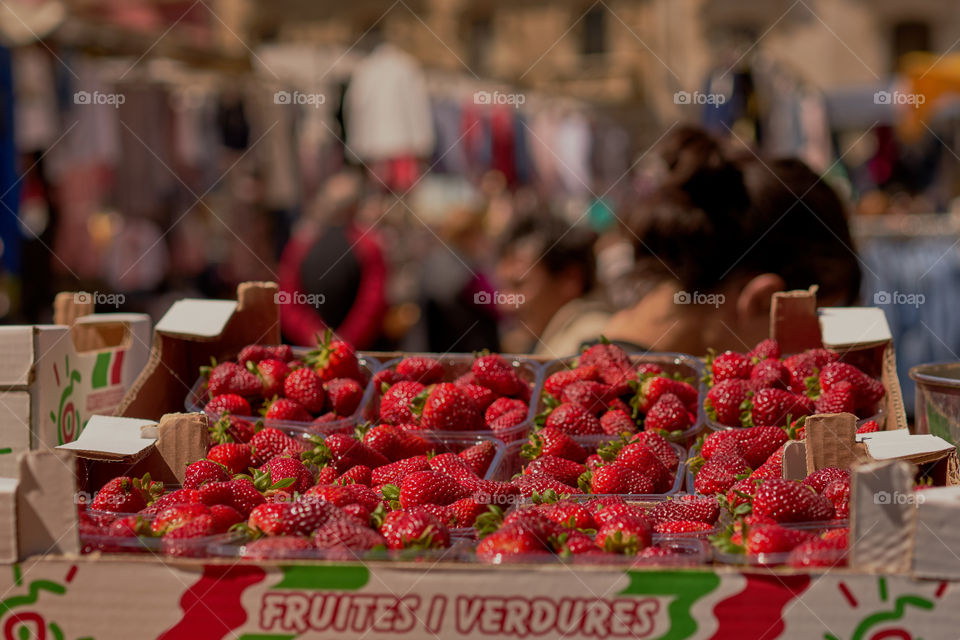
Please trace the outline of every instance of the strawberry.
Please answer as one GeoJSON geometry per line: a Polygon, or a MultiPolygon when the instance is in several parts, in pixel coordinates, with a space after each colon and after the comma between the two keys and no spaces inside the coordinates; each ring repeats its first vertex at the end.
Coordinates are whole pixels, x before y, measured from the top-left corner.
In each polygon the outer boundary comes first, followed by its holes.
{"type": "Polygon", "coordinates": [[[432,388],[423,405],[420,417],[420,424],[425,429],[443,431],[473,431],[482,428],[482,416],[473,401],[458,387],[451,383],[439,383],[432,388]]]}
{"type": "Polygon", "coordinates": [[[252,541],[242,547],[242,558],[256,560],[268,560],[303,557],[311,551],[315,550],[313,543],[310,539],[303,537],[286,536],[282,537],[267,537],[252,541]]]}
{"type": "Polygon", "coordinates": [[[346,471],[337,478],[334,482],[339,485],[356,484],[370,486],[372,479],[372,470],[368,467],[364,465],[356,465],[346,471]]]}
{"type": "Polygon", "coordinates": [[[549,519],[566,528],[571,529],[597,529],[597,523],[590,509],[581,503],[570,500],[561,500],[550,505],[544,512],[549,519]]]}
{"type": "Polygon", "coordinates": [[[263,397],[272,397],[278,395],[284,391],[284,383],[285,379],[290,372],[288,365],[283,361],[275,359],[264,359],[255,365],[251,363],[248,367],[258,378],[261,382],[261,390],[259,395],[263,397]]]}
{"type": "Polygon", "coordinates": [[[523,474],[534,475],[544,475],[555,479],[565,484],[572,486],[577,486],[578,478],[587,470],[582,464],[554,456],[544,455],[529,463],[523,470],[523,474]]]}
{"type": "Polygon", "coordinates": [[[151,531],[154,535],[163,535],[183,525],[197,517],[209,514],[209,509],[206,505],[199,503],[190,503],[171,506],[158,513],[153,520],[150,527],[151,531]]]}
{"type": "Polygon", "coordinates": [[[604,498],[616,498],[620,502],[615,502],[605,503],[603,507],[598,509],[594,515],[596,521],[599,525],[603,525],[625,515],[631,515],[646,518],[646,513],[645,509],[642,505],[633,503],[628,503],[618,496],[611,496],[609,495],[604,498]]]}
{"type": "Polygon", "coordinates": [[[700,454],[705,460],[709,460],[714,456],[721,453],[735,454],[743,457],[743,448],[740,442],[740,438],[738,434],[738,430],[731,429],[729,430],[715,431],[706,435],[702,442],[700,454]]]}
{"type": "Polygon", "coordinates": [[[456,520],[456,515],[450,508],[448,505],[426,504],[422,505],[419,505],[416,509],[429,513],[436,517],[441,523],[448,527],[455,526],[456,520]]]}
{"type": "Polygon", "coordinates": [[[616,464],[630,468],[640,473],[652,482],[653,490],[648,493],[664,493],[670,489],[674,480],[673,472],[667,469],[653,451],[643,443],[632,443],[625,446],[619,451],[616,457],[616,464]]]}
{"type": "Polygon", "coordinates": [[[411,403],[426,389],[421,383],[413,381],[401,381],[396,383],[383,393],[380,401],[379,416],[382,421],[390,424],[413,423],[419,422],[411,409],[411,403]]]}
{"type": "Polygon", "coordinates": [[[766,462],[773,453],[783,446],[788,439],[786,432],[779,427],[759,426],[742,429],[734,429],[733,431],[740,444],[743,456],[751,468],[756,469],[766,462]]]}
{"type": "Polygon", "coordinates": [[[497,399],[491,403],[485,411],[483,417],[484,422],[489,425],[492,422],[504,415],[513,411],[523,410],[526,415],[527,408],[526,404],[518,399],[502,397],[497,399]]]}
{"type": "Polygon", "coordinates": [[[806,531],[785,528],[775,524],[760,524],[749,528],[744,546],[747,553],[753,554],[770,553],[780,553],[787,552],[814,537],[806,531]]]}
{"type": "Polygon", "coordinates": [[[502,356],[495,354],[481,356],[475,359],[471,367],[471,371],[474,375],[477,383],[490,389],[500,396],[515,396],[520,394],[525,384],[518,376],[514,368],[502,356]]]}
{"type": "Polygon", "coordinates": [[[627,353],[619,346],[602,341],[599,343],[591,346],[582,353],[578,360],[578,367],[592,366],[596,368],[602,381],[610,385],[617,385],[632,378],[633,374],[631,361],[627,353]]]}
{"type": "Polygon", "coordinates": [[[304,362],[316,370],[324,381],[336,378],[351,378],[357,380],[362,380],[358,361],[352,346],[341,340],[332,340],[332,331],[328,329],[322,340],[318,338],[318,348],[309,352],[304,358],[304,362]]]}
{"type": "Polygon", "coordinates": [[[642,378],[660,375],[664,373],[663,368],[659,365],[655,363],[648,363],[639,363],[634,370],[637,378],[642,378]]]}
{"type": "Polygon", "coordinates": [[[140,536],[151,536],[152,534],[149,521],[141,515],[133,515],[119,518],[114,521],[107,527],[105,532],[97,531],[96,534],[100,535],[104,534],[111,537],[128,538],[132,538],[140,536]]]}
{"type": "Polygon", "coordinates": [[[184,525],[170,531],[163,536],[160,542],[160,551],[168,555],[182,557],[202,557],[206,555],[205,548],[202,544],[197,544],[197,539],[208,537],[217,533],[213,517],[209,513],[197,517],[184,525]]]}
{"type": "Polygon", "coordinates": [[[293,535],[290,523],[290,517],[293,506],[293,502],[266,502],[255,507],[250,513],[247,520],[247,526],[253,530],[267,536],[293,535]]]}
{"type": "Polygon", "coordinates": [[[760,342],[746,354],[751,358],[760,361],[771,359],[779,360],[781,357],[781,349],[779,344],[775,339],[769,338],[760,342]]]}
{"type": "Polygon", "coordinates": [[[476,477],[476,474],[465,461],[455,454],[449,452],[433,456],[429,458],[429,464],[432,470],[442,473],[458,480],[465,478],[476,477]]]}
{"type": "Polygon", "coordinates": [[[328,523],[316,530],[312,538],[314,546],[321,550],[335,550],[368,551],[378,547],[386,547],[386,541],[382,535],[368,527],[343,520],[339,520],[328,523]]]}
{"type": "Polygon", "coordinates": [[[210,427],[209,432],[211,441],[219,444],[232,442],[241,443],[248,443],[255,433],[254,425],[248,421],[235,416],[230,415],[229,412],[224,412],[210,427]]]}
{"type": "Polygon", "coordinates": [[[327,401],[322,378],[311,368],[302,368],[291,372],[284,381],[283,388],[284,395],[291,400],[296,401],[309,412],[315,414],[322,412],[327,401]]]}
{"type": "Polygon", "coordinates": [[[244,478],[237,478],[229,482],[231,495],[231,506],[244,516],[248,516],[253,508],[264,502],[263,496],[251,480],[244,478]]]}
{"type": "Polygon", "coordinates": [[[476,549],[477,558],[490,562],[496,561],[505,557],[534,555],[548,553],[546,543],[533,531],[523,523],[518,522],[503,527],[481,540],[476,549]]]}
{"type": "Polygon", "coordinates": [[[737,476],[749,471],[749,466],[743,457],[732,454],[713,455],[703,466],[695,476],[695,489],[697,493],[704,495],[715,495],[726,492],[737,480],[737,476]]]}
{"type": "Polygon", "coordinates": [[[671,393],[677,396],[689,408],[696,408],[698,393],[697,389],[688,383],[670,378],[658,376],[646,379],[640,385],[638,392],[631,401],[631,405],[641,412],[645,414],[664,393],[671,393]]]}
{"type": "Polygon", "coordinates": [[[347,378],[337,378],[327,381],[324,386],[330,410],[339,416],[351,416],[358,408],[362,399],[364,390],[362,386],[355,380],[347,378]]]}
{"type": "Polygon", "coordinates": [[[413,472],[430,470],[431,468],[425,455],[419,455],[387,464],[372,470],[371,483],[374,486],[389,484],[399,485],[406,476],[413,472]]]}
{"type": "Polygon", "coordinates": [[[655,494],[655,488],[654,480],[633,468],[617,463],[612,463],[601,467],[591,472],[584,474],[581,481],[584,488],[588,487],[593,494],[655,494]]]}
{"type": "Polygon", "coordinates": [[[715,422],[727,426],[741,426],[741,406],[748,396],[751,389],[748,382],[740,379],[731,379],[716,384],[708,391],[704,406],[708,417],[715,422]]]}
{"type": "Polygon", "coordinates": [[[312,416],[299,402],[286,398],[279,398],[271,401],[267,404],[264,416],[266,420],[285,421],[308,422],[312,421],[312,416]]]}
{"type": "Polygon", "coordinates": [[[285,519],[284,525],[288,535],[303,535],[307,536],[330,522],[344,519],[344,513],[340,508],[327,501],[312,499],[307,499],[292,503],[280,503],[291,505],[289,510],[280,516],[285,519]]]}
{"type": "Polygon", "coordinates": [[[596,367],[590,366],[581,366],[574,369],[565,369],[554,373],[547,377],[544,383],[544,390],[555,399],[559,399],[566,386],[576,381],[599,381],[600,377],[599,372],[596,367]]]}
{"type": "Polygon", "coordinates": [[[677,520],[658,523],[654,525],[654,532],[662,535],[667,534],[706,533],[713,530],[712,526],[704,522],[684,520],[677,520]]]}
{"type": "Polygon", "coordinates": [[[731,379],[749,379],[753,365],[750,357],[741,353],[731,351],[727,351],[714,357],[711,366],[711,370],[714,384],[731,379]]]}
{"type": "Polygon", "coordinates": [[[492,431],[494,436],[505,442],[510,442],[521,439],[523,434],[515,428],[527,420],[527,408],[522,409],[515,409],[499,416],[486,425],[492,431]]]}
{"type": "Polygon", "coordinates": [[[816,376],[821,368],[838,359],[837,355],[824,349],[812,349],[805,352],[787,357],[783,361],[791,375],[790,390],[798,394],[807,393],[807,379],[816,376]]]}
{"type": "Polygon", "coordinates": [[[328,436],[322,440],[316,436],[312,436],[307,439],[314,445],[313,449],[302,454],[303,460],[314,464],[319,467],[332,462],[338,473],[342,473],[357,465],[363,465],[373,469],[385,465],[390,462],[386,457],[350,435],[336,433],[328,436]]]}
{"type": "Polygon", "coordinates": [[[172,506],[187,504],[193,504],[203,502],[201,492],[197,490],[180,488],[160,496],[148,506],[140,511],[141,514],[148,515],[155,515],[165,509],[172,506]]]}
{"type": "Polygon", "coordinates": [[[790,373],[783,363],[775,359],[769,359],[758,362],[751,370],[749,378],[750,386],[755,390],[766,388],[790,389],[790,373]]]}
{"type": "Polygon", "coordinates": [[[425,454],[433,449],[433,445],[428,441],[413,433],[401,429],[393,425],[381,424],[372,428],[363,435],[363,443],[389,460],[394,461],[425,454]]]}
{"type": "Polygon", "coordinates": [[[779,389],[761,389],[746,404],[748,412],[743,420],[744,426],[765,425],[780,425],[785,423],[788,415],[795,418],[812,414],[815,410],[813,403],[809,398],[779,389]]]}
{"type": "Polygon", "coordinates": [[[411,473],[404,478],[400,487],[399,499],[401,506],[405,509],[426,504],[448,505],[466,496],[465,492],[455,480],[446,474],[431,470],[411,473]]]}
{"type": "Polygon", "coordinates": [[[97,493],[90,505],[93,510],[117,513],[133,513],[141,510],[163,490],[162,485],[150,480],[149,474],[145,474],[142,479],[135,479],[125,476],[114,478],[107,482],[97,493]]]}
{"type": "Polygon", "coordinates": [[[252,465],[251,448],[249,444],[240,444],[229,442],[230,443],[219,444],[212,447],[207,454],[207,459],[223,466],[232,474],[242,473],[252,465]]]}
{"type": "Polygon", "coordinates": [[[224,466],[211,460],[203,459],[190,464],[186,467],[183,484],[183,488],[188,489],[196,489],[208,482],[218,482],[230,480],[230,475],[224,466]]]}
{"type": "Polygon", "coordinates": [[[835,480],[850,480],[850,474],[847,470],[834,467],[824,467],[808,475],[801,483],[814,489],[818,493],[822,494],[827,486],[835,480]]]}
{"type": "Polygon", "coordinates": [[[815,408],[817,413],[855,413],[857,406],[857,400],[853,385],[847,381],[838,381],[827,391],[822,392],[819,397],[815,402],[815,408]]]}
{"type": "Polygon", "coordinates": [[[550,489],[559,495],[570,494],[582,494],[583,492],[579,488],[571,487],[548,476],[532,474],[534,475],[521,475],[514,478],[509,482],[520,489],[520,494],[524,496],[530,496],[534,493],[542,494],[550,489]]]}
{"type": "Polygon", "coordinates": [[[225,362],[216,365],[211,369],[207,367],[201,367],[201,373],[208,375],[207,386],[210,398],[225,394],[232,394],[247,398],[257,396],[261,390],[261,384],[255,375],[239,364],[232,362],[225,362]]]}
{"type": "Polygon", "coordinates": [[[822,495],[829,500],[834,507],[835,516],[840,519],[844,519],[849,518],[850,484],[850,480],[848,476],[847,478],[838,478],[827,484],[823,490],[822,495]]]}
{"type": "Polygon", "coordinates": [[[659,434],[655,432],[644,431],[632,436],[629,441],[631,443],[640,443],[650,448],[650,449],[668,470],[676,469],[679,463],[679,458],[675,450],[668,440],[659,434]]]}
{"type": "Polygon", "coordinates": [[[437,517],[421,508],[392,512],[387,515],[381,527],[380,532],[385,538],[388,549],[399,549],[412,548],[421,549],[444,548],[450,545],[449,530],[437,517]]]}
{"type": "Polygon", "coordinates": [[[776,478],[764,480],[753,497],[753,514],[759,517],[768,517],[780,523],[801,522],[832,519],[833,515],[833,507],[829,500],[817,494],[810,488],[796,481],[776,478]]]}
{"type": "Polygon", "coordinates": [[[250,442],[253,457],[252,463],[258,466],[270,459],[282,454],[287,449],[300,446],[298,441],[275,428],[264,428],[256,432],[250,442]]]}
{"type": "Polygon", "coordinates": [[[792,549],[787,559],[787,566],[798,568],[846,566],[847,562],[846,558],[847,544],[845,539],[815,539],[804,542],[792,549]]]}
{"type": "Polygon", "coordinates": [[[487,511],[490,504],[475,497],[467,497],[454,502],[449,505],[449,508],[455,517],[457,527],[472,527],[476,520],[476,518],[487,511]]]}
{"type": "Polygon", "coordinates": [[[251,361],[255,364],[266,359],[275,359],[288,363],[294,359],[294,355],[292,349],[289,345],[278,345],[274,346],[258,345],[247,345],[240,351],[237,360],[240,364],[246,366],[246,363],[251,361]]]}
{"type": "Polygon", "coordinates": [[[604,412],[600,419],[600,423],[604,433],[612,435],[618,435],[622,433],[637,433],[637,425],[631,417],[629,413],[621,409],[612,409],[604,412]]]}
{"type": "Polygon", "coordinates": [[[327,502],[344,509],[353,504],[358,504],[371,513],[381,502],[381,496],[372,489],[364,485],[352,484],[345,485],[316,485],[310,488],[304,495],[304,500],[318,500],[327,502]]]}
{"type": "Polygon", "coordinates": [[[465,449],[458,453],[458,457],[465,461],[473,472],[480,476],[485,474],[496,455],[497,449],[493,441],[486,440],[480,442],[465,449]]]}
{"type": "Polygon", "coordinates": [[[397,373],[404,379],[416,381],[424,385],[430,385],[441,381],[444,376],[444,369],[442,364],[433,358],[421,356],[413,356],[404,358],[398,362],[395,368],[397,373]]]}
{"type": "Polygon", "coordinates": [[[269,484],[275,485],[291,478],[293,482],[282,488],[288,493],[304,492],[314,484],[314,478],[311,472],[300,460],[289,457],[274,457],[262,465],[259,470],[269,475],[269,484]]]}
{"type": "Polygon", "coordinates": [[[844,381],[850,383],[855,403],[857,407],[874,408],[884,395],[885,391],[881,382],[867,375],[852,365],[841,362],[832,362],[821,369],[819,375],[819,384],[821,393],[829,392],[839,383],[844,381]]]}
{"type": "Polygon", "coordinates": [[[214,395],[204,408],[204,412],[213,415],[219,415],[227,413],[238,415],[251,415],[252,411],[249,402],[243,397],[239,395],[230,393],[214,395]]]}
{"type": "Polygon", "coordinates": [[[383,369],[374,374],[372,379],[373,385],[377,392],[381,393],[386,389],[401,381],[409,381],[408,379],[400,374],[394,369],[383,369]]]}
{"type": "Polygon", "coordinates": [[[784,446],[780,446],[774,453],[772,453],[762,465],[751,473],[750,480],[772,478],[778,478],[782,477],[782,464],[783,460],[784,446]]]}
{"type": "Polygon", "coordinates": [[[666,433],[681,432],[691,426],[693,420],[684,403],[675,395],[671,393],[661,395],[647,413],[644,420],[644,430],[666,433]]]}
{"type": "Polygon", "coordinates": [[[633,515],[624,514],[602,525],[598,530],[595,539],[596,545],[605,551],[633,555],[652,544],[652,530],[650,524],[645,518],[633,515]]]}
{"type": "Polygon", "coordinates": [[[473,400],[479,411],[484,412],[497,398],[496,394],[488,388],[475,384],[462,384],[458,382],[456,384],[473,400]]]}
{"type": "Polygon", "coordinates": [[[209,506],[209,512],[213,521],[213,528],[215,533],[225,533],[234,525],[243,522],[245,519],[237,510],[230,506],[223,504],[215,504],[209,506]]]}
{"type": "Polygon", "coordinates": [[[879,424],[874,420],[868,420],[861,425],[857,430],[856,433],[860,434],[864,433],[868,433],[879,432],[880,430],[879,424]]]}
{"type": "Polygon", "coordinates": [[[658,503],[653,506],[647,514],[648,518],[655,523],[674,521],[697,521],[712,525],[716,522],[719,516],[719,506],[716,497],[694,496],[683,496],[683,497],[658,503]]]}
{"type": "Polygon", "coordinates": [[[545,427],[551,427],[572,435],[580,435],[603,434],[603,429],[599,420],[590,412],[578,404],[562,403],[552,410],[545,420],[545,427]]]}
{"type": "Polygon", "coordinates": [[[523,457],[532,460],[544,455],[549,455],[583,463],[587,457],[587,453],[585,449],[566,433],[554,427],[545,427],[538,432],[530,435],[530,443],[523,446],[521,453],[523,457]]]}
{"type": "Polygon", "coordinates": [[[561,403],[571,403],[580,405],[593,414],[600,413],[616,395],[608,384],[592,381],[575,381],[565,387],[560,397],[561,403]]]}

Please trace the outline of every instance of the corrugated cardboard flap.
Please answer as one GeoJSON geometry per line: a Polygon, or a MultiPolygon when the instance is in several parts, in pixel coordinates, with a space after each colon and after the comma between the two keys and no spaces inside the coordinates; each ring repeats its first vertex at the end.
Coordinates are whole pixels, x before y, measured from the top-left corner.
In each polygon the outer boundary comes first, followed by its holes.
{"type": "Polygon", "coordinates": [[[778,341],[784,353],[795,353],[821,346],[820,326],[817,318],[816,293],[818,287],[813,286],[808,290],[800,290],[774,293],[772,297],[770,317],[770,336],[778,341]]]}
{"type": "Polygon", "coordinates": [[[856,416],[847,412],[837,414],[820,414],[809,416],[805,420],[807,474],[826,467],[835,467],[847,470],[862,457],[856,447],[856,416]]]}
{"type": "Polygon", "coordinates": [[[69,451],[28,451],[19,456],[19,482],[17,490],[17,521],[19,554],[21,558],[39,553],[48,554],[79,554],[76,499],[76,477],[74,456],[69,451]]]}
{"type": "Polygon", "coordinates": [[[143,427],[156,425],[155,421],[111,416],[92,416],[78,439],[56,448],[73,451],[80,457],[96,460],[112,461],[135,462],[145,457],[157,441],[155,437],[143,437],[141,431],[143,427]]]}
{"type": "Polygon", "coordinates": [[[907,572],[911,567],[914,535],[916,530],[916,503],[912,500],[914,476],[917,468],[910,463],[899,461],[895,462],[877,462],[855,466],[852,470],[850,557],[851,567],[860,570],[879,572],[907,572]]]}
{"type": "Polygon", "coordinates": [[[19,482],[16,478],[0,478],[0,563],[12,563],[18,561],[16,501],[16,493],[19,482]]]}
{"type": "Polygon", "coordinates": [[[955,550],[960,549],[960,530],[955,526],[960,514],[960,486],[931,488],[917,493],[917,523],[914,544],[912,571],[915,576],[925,578],[960,579],[960,558],[955,550]]]}
{"type": "Polygon", "coordinates": [[[863,442],[869,455],[877,461],[897,459],[908,461],[918,465],[941,460],[955,451],[955,446],[943,439],[929,434],[910,434],[907,429],[899,429],[890,431],[863,434],[857,439],[863,442]]]}
{"type": "Polygon", "coordinates": [[[229,300],[184,299],[175,302],[155,327],[158,333],[190,339],[212,339],[221,335],[238,307],[238,302],[229,300]]]}
{"type": "Polygon", "coordinates": [[[30,384],[35,352],[33,334],[34,336],[34,326],[9,326],[0,328],[0,386],[9,387],[25,386],[30,384]]]}
{"type": "Polygon", "coordinates": [[[838,307],[836,308],[821,308],[818,313],[823,344],[827,348],[838,350],[853,347],[864,347],[888,343],[893,339],[885,315],[881,309],[874,307],[838,307]]]}

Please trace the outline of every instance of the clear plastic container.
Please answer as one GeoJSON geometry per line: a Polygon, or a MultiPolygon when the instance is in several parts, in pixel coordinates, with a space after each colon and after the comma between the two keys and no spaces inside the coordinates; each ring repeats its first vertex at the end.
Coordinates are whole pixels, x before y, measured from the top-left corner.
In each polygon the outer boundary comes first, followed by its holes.
{"type": "MultiPolygon", "coordinates": [[[[639,354],[630,354],[630,358],[633,364],[637,365],[646,363],[659,365],[667,374],[679,374],[683,377],[693,379],[692,384],[698,388],[699,397],[697,419],[693,425],[679,434],[667,438],[684,446],[688,446],[692,443],[703,428],[706,419],[702,401],[705,396],[706,388],[702,381],[704,368],[701,360],[688,354],[668,352],[650,352],[639,354]]],[[[576,362],[579,356],[572,356],[549,362],[543,365],[541,376],[544,383],[549,376],[562,370],[572,368],[576,362]]],[[[537,395],[535,416],[546,409],[543,387],[541,382],[541,392],[537,395]]]]}
{"type": "MultiPolygon", "coordinates": [[[[422,550],[413,549],[395,550],[380,549],[367,551],[316,549],[289,550],[274,556],[270,559],[313,561],[348,561],[357,562],[380,561],[450,562],[462,560],[470,548],[469,542],[452,537],[450,547],[440,549],[422,550]]],[[[249,538],[230,542],[220,542],[207,545],[206,552],[210,557],[232,558],[238,561],[260,561],[260,559],[245,558],[249,538]]]]}
{"type": "MultiPolygon", "coordinates": [[[[381,367],[380,361],[368,356],[357,354],[361,373],[365,377],[364,393],[356,411],[353,415],[319,425],[315,425],[311,422],[295,421],[264,420],[265,426],[277,428],[315,426],[317,432],[330,433],[350,431],[356,423],[371,418],[366,412],[373,390],[372,377],[381,367]]],[[[201,374],[190,390],[185,400],[185,407],[188,412],[195,413],[204,412],[204,407],[209,400],[206,385],[206,380],[201,374]]],[[[301,358],[311,349],[303,347],[293,347],[294,357],[301,358]]],[[[263,419],[259,416],[235,416],[253,422],[263,419]]],[[[217,415],[210,413],[212,417],[217,415]]]]}
{"type": "MultiPolygon", "coordinates": [[[[714,549],[714,558],[718,563],[725,564],[747,566],[762,566],[766,567],[787,565],[791,552],[763,553],[758,554],[742,553],[732,553],[722,552],[714,549]]],[[[820,536],[831,530],[847,527],[849,523],[845,521],[795,523],[781,524],[782,528],[807,531],[815,535],[820,536]]],[[[834,552],[824,553],[828,562],[835,564],[841,562],[847,555],[848,549],[841,549],[834,552]]]]}
{"type": "MultiPolygon", "coordinates": [[[[533,360],[501,354],[514,369],[519,377],[531,387],[531,400],[528,404],[527,417],[522,423],[508,430],[501,431],[496,437],[509,442],[523,439],[532,427],[536,406],[534,401],[539,395],[542,384],[542,365],[533,360]]],[[[437,360],[444,368],[443,382],[452,382],[469,371],[476,357],[472,354],[408,353],[402,358],[397,358],[383,363],[381,369],[395,368],[400,361],[407,357],[427,357],[437,360]]],[[[379,389],[371,389],[365,413],[373,421],[379,414],[380,393],[379,389]]],[[[492,431],[486,430],[457,432],[467,435],[490,435],[492,431]]]]}
{"type": "MultiPolygon", "coordinates": [[[[516,474],[520,472],[523,466],[529,462],[520,455],[525,441],[507,443],[499,467],[495,470],[491,479],[508,481],[516,474]]],[[[687,455],[686,451],[682,446],[671,442],[671,446],[676,453],[679,461],[677,468],[674,472],[675,477],[673,485],[667,493],[646,495],[634,494],[626,494],[622,496],[637,500],[649,499],[654,500],[677,494],[682,491],[684,477],[683,472],[687,455]]],[[[618,440],[618,436],[604,435],[592,435],[588,436],[572,436],[572,438],[591,453],[595,452],[597,448],[614,441],[618,440]]]]}
{"type": "MultiPolygon", "coordinates": [[[[148,553],[158,556],[167,554],[162,537],[139,536],[135,537],[121,537],[80,533],[81,553],[86,554],[97,552],[106,553],[148,553]]],[[[224,533],[214,535],[176,541],[177,549],[176,557],[188,557],[199,558],[208,557],[207,549],[212,545],[228,544],[237,539],[237,533],[224,533]]]]}
{"type": "Polygon", "coordinates": [[[497,554],[491,558],[477,558],[475,551],[465,556],[466,561],[481,564],[537,564],[615,565],[623,569],[658,566],[685,567],[703,565],[709,562],[711,555],[711,548],[705,541],[693,539],[687,540],[660,540],[654,539],[650,547],[658,547],[673,550],[675,554],[647,558],[614,553],[594,554],[575,554],[568,556],[562,556],[549,551],[535,554],[507,555],[497,554]]]}

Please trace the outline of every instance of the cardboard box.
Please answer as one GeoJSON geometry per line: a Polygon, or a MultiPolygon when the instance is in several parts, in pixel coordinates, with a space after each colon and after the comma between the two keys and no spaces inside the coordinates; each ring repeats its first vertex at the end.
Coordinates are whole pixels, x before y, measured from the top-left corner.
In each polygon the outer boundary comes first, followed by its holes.
{"type": "Polygon", "coordinates": [[[199,367],[210,364],[211,357],[220,360],[233,356],[244,346],[251,344],[278,344],[280,340],[279,311],[275,299],[278,289],[276,283],[248,282],[238,286],[237,301],[188,299],[177,301],[157,324],[148,362],[117,408],[116,415],[128,417],[158,420],[165,414],[179,412],[184,408],[184,400],[197,378],[199,367]]]}
{"type": "Polygon", "coordinates": [[[32,449],[52,448],[76,438],[91,415],[112,413],[148,360],[151,324],[149,316],[142,314],[84,314],[93,305],[71,302],[83,294],[66,293],[58,296],[55,319],[67,322],[62,324],[0,327],[0,476],[16,476],[16,454],[32,449]]]}

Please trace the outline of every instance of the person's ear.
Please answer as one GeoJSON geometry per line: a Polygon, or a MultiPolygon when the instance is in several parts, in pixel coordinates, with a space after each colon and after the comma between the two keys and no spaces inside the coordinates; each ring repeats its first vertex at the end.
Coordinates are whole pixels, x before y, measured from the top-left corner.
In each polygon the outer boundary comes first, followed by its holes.
{"type": "Polygon", "coordinates": [[[736,307],[738,318],[742,324],[758,318],[765,320],[769,317],[772,295],[776,292],[785,290],[786,284],[781,276],[771,273],[764,273],[751,278],[743,287],[738,295],[736,307]]]}

